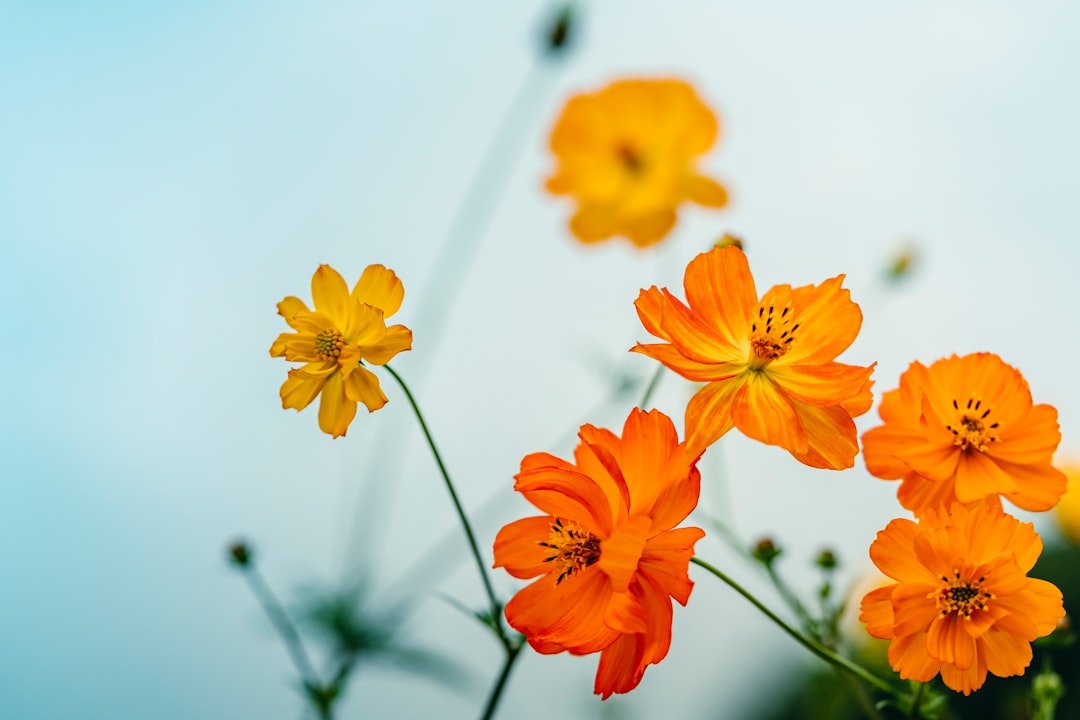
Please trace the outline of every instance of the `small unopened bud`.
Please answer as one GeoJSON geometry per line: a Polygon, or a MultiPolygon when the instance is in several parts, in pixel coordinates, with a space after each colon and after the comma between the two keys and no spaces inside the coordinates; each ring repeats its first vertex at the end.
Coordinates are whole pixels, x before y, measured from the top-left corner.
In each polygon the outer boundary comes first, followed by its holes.
{"type": "Polygon", "coordinates": [[[723,248],[733,246],[741,250],[744,250],[742,239],[734,235],[726,233],[715,243],[714,247],[719,248],[723,248]]]}
{"type": "Polygon", "coordinates": [[[830,550],[826,549],[819,554],[815,561],[816,565],[826,570],[832,570],[836,568],[838,564],[837,556],[830,550]]]}
{"type": "Polygon", "coordinates": [[[898,281],[908,276],[913,270],[919,259],[917,250],[911,244],[906,244],[898,250],[892,258],[886,272],[888,279],[894,281],[898,281]]]}
{"type": "Polygon", "coordinates": [[[572,4],[565,4],[557,13],[545,33],[545,50],[552,55],[557,55],[565,52],[571,38],[574,27],[574,12],[572,4]]]}
{"type": "Polygon", "coordinates": [[[1032,699],[1036,708],[1040,710],[1038,717],[1053,718],[1053,710],[1065,691],[1064,684],[1060,676],[1048,668],[1035,676],[1032,681],[1032,699]]]}
{"type": "Polygon", "coordinates": [[[252,557],[252,553],[248,545],[244,541],[239,541],[232,544],[228,549],[228,560],[237,567],[244,568],[250,564],[252,557]]]}
{"type": "Polygon", "coordinates": [[[756,543],[751,552],[754,559],[767,566],[771,564],[781,553],[781,551],[770,538],[763,538],[756,543]]]}

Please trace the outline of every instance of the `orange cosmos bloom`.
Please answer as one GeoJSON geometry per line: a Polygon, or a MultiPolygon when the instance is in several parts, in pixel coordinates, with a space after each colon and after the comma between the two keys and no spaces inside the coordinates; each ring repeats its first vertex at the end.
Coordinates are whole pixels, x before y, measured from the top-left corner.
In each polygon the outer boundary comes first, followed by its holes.
{"type": "Polygon", "coordinates": [[[969,509],[960,504],[928,510],[918,523],[905,519],[893,520],[877,537],[870,547],[870,556],[880,570],[897,582],[867,593],[862,602],[860,619],[874,637],[892,640],[887,658],[903,679],[927,682],[940,672],[944,684],[966,695],[982,686],[988,671],[1000,677],[1021,675],[1032,659],[1030,641],[1050,633],[1064,614],[1061,592],[1051,583],[1026,576],[1042,552],[1042,542],[1030,523],[1023,523],[1004,513],[996,503],[983,503],[969,509]]]}
{"type": "Polygon", "coordinates": [[[858,450],[856,429],[852,418],[866,412],[872,403],[870,375],[874,368],[846,365],[833,360],[853,342],[863,322],[861,312],[842,285],[842,275],[815,286],[792,288],[786,284],[773,287],[760,300],[744,253],[733,245],[698,255],[686,268],[684,283],[688,306],[665,289],[643,289],[634,305],[646,330],[666,342],[655,344],[639,344],[631,350],[650,356],[689,380],[708,383],[687,404],[685,425],[691,452],[699,453],[733,427],[762,442],[783,447],[803,463],[818,468],[840,469],[852,467],[858,450]]]}
{"type": "Polygon", "coordinates": [[[928,507],[956,502],[969,503],[1000,495],[1025,510],[1044,511],[1054,506],[1066,488],[1065,476],[1050,464],[1060,439],[1056,409],[1049,405],[1033,405],[1028,385],[1019,372],[992,353],[979,353],[942,359],[927,367],[914,361],[900,378],[900,388],[884,393],[879,411],[885,424],[863,434],[863,453],[868,470],[880,479],[901,479],[898,497],[901,505],[919,515],[928,507]]]}
{"type": "Polygon", "coordinates": [[[302,410],[320,394],[319,423],[321,429],[336,438],[345,434],[356,413],[357,403],[362,401],[371,413],[388,402],[376,376],[361,365],[363,361],[378,365],[385,364],[398,353],[411,348],[412,332],[403,325],[386,326],[385,319],[399,310],[404,294],[403,285],[394,272],[381,265],[368,266],[350,293],[342,276],[328,265],[320,265],[312,279],[311,287],[315,310],[311,310],[298,298],[290,296],[278,303],[278,312],[297,333],[282,333],[269,349],[272,357],[284,356],[288,362],[305,362],[304,367],[291,369],[280,391],[283,407],[302,410]]]}
{"type": "Polygon", "coordinates": [[[626,693],[638,685],[647,666],[665,658],[671,641],[672,598],[685,606],[693,586],[686,572],[696,541],[705,535],[700,528],[673,529],[697,504],[701,482],[695,460],[679,441],[671,419],[659,412],[632,409],[620,438],[608,430],[582,425],[573,464],[543,452],[525,456],[514,487],[545,514],[512,522],[500,530],[494,544],[495,567],[505,567],[512,576],[524,579],[539,578],[516,594],[504,609],[509,624],[526,635],[531,646],[540,653],[601,654],[593,691],[605,698],[614,693],[626,693]]]}
{"type": "Polygon", "coordinates": [[[1072,464],[1058,465],[1067,478],[1067,489],[1055,508],[1055,513],[1059,526],[1066,537],[1075,544],[1080,545],[1080,465],[1072,464]]]}
{"type": "Polygon", "coordinates": [[[695,170],[695,160],[714,144],[718,131],[717,119],[688,83],[677,80],[619,80],[596,92],[577,95],[568,101],[552,132],[550,144],[557,161],[556,171],[547,181],[547,189],[554,194],[571,195],[579,207],[569,222],[571,231],[582,242],[593,243],[618,235],[626,236],[639,248],[661,241],[676,223],[676,209],[684,200],[719,209],[728,202],[725,188],[695,170]]]}

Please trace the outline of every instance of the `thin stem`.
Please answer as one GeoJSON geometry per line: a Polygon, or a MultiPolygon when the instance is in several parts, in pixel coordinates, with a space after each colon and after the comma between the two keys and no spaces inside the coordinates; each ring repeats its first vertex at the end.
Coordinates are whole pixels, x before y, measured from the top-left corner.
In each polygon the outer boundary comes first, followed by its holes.
{"type": "Polygon", "coordinates": [[[780,595],[790,608],[799,618],[805,631],[813,635],[815,640],[820,642],[821,638],[815,627],[815,622],[800,600],[777,573],[772,562],[766,564],[767,574],[780,595]]]}
{"type": "Polygon", "coordinates": [[[490,694],[483,713],[481,717],[482,720],[491,720],[494,716],[503,691],[515,662],[520,653],[524,643],[520,641],[515,645],[507,645],[507,655],[502,669],[490,694]]]}
{"type": "Polygon", "coordinates": [[[922,682],[918,682],[912,700],[911,709],[909,717],[913,719],[921,718],[921,716],[919,709],[923,699],[927,683],[922,682]]]}
{"type": "Polygon", "coordinates": [[[638,407],[644,409],[648,409],[648,404],[663,374],[664,366],[659,364],[656,370],[649,382],[647,386],[643,397],[638,407]]]}
{"type": "Polygon", "coordinates": [[[459,499],[449,474],[426,422],[412,393],[402,378],[388,364],[382,367],[395,379],[402,389],[412,408],[433,455],[461,522],[490,603],[492,627],[509,651],[509,641],[504,632],[501,618],[500,605],[497,599],[470,523],[459,499]]]}
{"type": "Polygon", "coordinates": [[[824,661],[853,675],[879,690],[895,698],[901,698],[902,694],[890,684],[849,660],[829,650],[801,633],[774,613],[753,595],[717,568],[697,557],[692,557],[691,562],[709,571],[741,595],[800,644],[824,661]]]}
{"type": "Polygon", "coordinates": [[[242,571],[253,593],[271,622],[281,637],[302,680],[309,692],[320,687],[318,677],[307,655],[300,637],[284,609],[254,565],[249,564],[242,567],[242,571]]]}

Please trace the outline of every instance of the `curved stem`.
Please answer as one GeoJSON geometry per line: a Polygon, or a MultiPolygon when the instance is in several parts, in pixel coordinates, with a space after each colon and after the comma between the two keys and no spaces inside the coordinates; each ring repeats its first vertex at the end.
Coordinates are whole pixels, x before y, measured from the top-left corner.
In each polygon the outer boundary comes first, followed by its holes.
{"type": "Polygon", "coordinates": [[[490,694],[483,713],[480,720],[491,720],[494,716],[503,691],[515,662],[520,653],[524,643],[519,641],[517,645],[507,645],[507,655],[502,669],[490,694]]]}
{"type": "Polygon", "coordinates": [[[250,564],[242,568],[243,574],[260,605],[281,637],[303,683],[309,691],[320,687],[318,677],[307,655],[300,637],[284,609],[254,565],[250,564]]]}
{"type": "Polygon", "coordinates": [[[922,702],[927,683],[922,682],[918,682],[914,694],[911,705],[910,717],[914,719],[922,717],[920,710],[920,706],[922,702]]]}
{"type": "Polygon", "coordinates": [[[412,408],[433,455],[461,522],[483,583],[490,605],[492,629],[496,631],[501,641],[509,652],[509,641],[503,629],[500,606],[497,599],[470,523],[460,501],[448,472],[425,420],[413,395],[404,381],[388,364],[382,367],[395,379],[402,389],[412,408]]]}
{"type": "Polygon", "coordinates": [[[857,677],[873,687],[895,698],[903,698],[902,694],[889,683],[849,660],[831,651],[809,638],[787,623],[763,604],[753,595],[717,568],[697,557],[692,557],[691,562],[705,569],[726,583],[751,603],[796,641],[822,660],[857,677]]]}
{"type": "Polygon", "coordinates": [[[638,407],[642,409],[646,409],[649,401],[659,383],[665,368],[663,365],[658,365],[657,369],[647,385],[644,395],[638,407]]]}

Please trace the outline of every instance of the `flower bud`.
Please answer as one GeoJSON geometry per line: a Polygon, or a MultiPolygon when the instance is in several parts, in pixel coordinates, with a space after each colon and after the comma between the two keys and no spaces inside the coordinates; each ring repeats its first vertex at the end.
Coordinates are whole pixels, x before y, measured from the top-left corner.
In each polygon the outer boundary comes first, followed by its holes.
{"type": "Polygon", "coordinates": [[[752,557],[756,560],[767,566],[771,565],[774,560],[781,554],[781,550],[775,545],[771,538],[766,537],[758,541],[751,551],[752,557]]]}
{"type": "Polygon", "coordinates": [[[818,556],[815,561],[816,565],[825,570],[832,570],[836,568],[838,564],[838,561],[835,554],[830,549],[824,549],[818,556]]]}
{"type": "Polygon", "coordinates": [[[245,568],[250,564],[252,557],[252,552],[247,544],[242,541],[237,541],[228,548],[228,561],[240,568],[245,568]]]}

